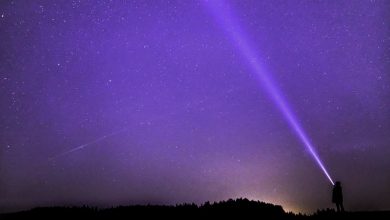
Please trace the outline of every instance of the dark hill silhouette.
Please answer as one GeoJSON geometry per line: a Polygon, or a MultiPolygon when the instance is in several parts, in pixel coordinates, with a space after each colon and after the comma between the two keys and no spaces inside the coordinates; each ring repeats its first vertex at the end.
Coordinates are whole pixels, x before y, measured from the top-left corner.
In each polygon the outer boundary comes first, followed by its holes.
{"type": "Polygon", "coordinates": [[[35,208],[31,210],[14,213],[1,214],[0,219],[4,220],[13,219],[150,219],[236,219],[326,219],[390,219],[390,211],[374,212],[349,212],[337,213],[334,209],[320,210],[311,215],[307,215],[288,213],[283,210],[282,206],[258,201],[252,201],[240,198],[235,200],[231,199],[224,201],[212,203],[207,202],[200,206],[193,204],[182,204],[174,206],[154,205],[144,205],[122,206],[104,209],[93,208],[85,206],[81,207],[53,207],[35,208]]]}

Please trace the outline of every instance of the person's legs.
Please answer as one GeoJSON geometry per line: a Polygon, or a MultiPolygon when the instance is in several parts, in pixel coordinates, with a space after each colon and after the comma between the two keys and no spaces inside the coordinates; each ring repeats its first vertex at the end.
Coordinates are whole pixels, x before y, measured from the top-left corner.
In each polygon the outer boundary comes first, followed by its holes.
{"type": "Polygon", "coordinates": [[[340,212],[340,204],[338,203],[336,203],[337,212],[340,212]]]}

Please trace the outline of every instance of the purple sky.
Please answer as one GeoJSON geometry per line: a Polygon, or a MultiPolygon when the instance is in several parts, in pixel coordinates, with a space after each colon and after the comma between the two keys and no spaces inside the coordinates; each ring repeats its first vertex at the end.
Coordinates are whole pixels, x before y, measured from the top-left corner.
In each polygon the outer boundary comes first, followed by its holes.
{"type": "MultiPolygon", "coordinates": [[[[0,2],[0,212],[46,205],[85,204],[106,206],[141,203],[171,204],[185,202],[200,202],[242,197],[280,204],[287,210],[308,212],[331,206],[331,185],[289,125],[252,70],[248,61],[226,31],[231,27],[222,25],[201,1],[12,1],[5,0],[0,2]]],[[[292,109],[334,180],[340,180],[344,187],[345,207],[349,210],[390,209],[390,48],[389,1],[280,1],[239,0],[226,2],[233,18],[292,109]]]]}

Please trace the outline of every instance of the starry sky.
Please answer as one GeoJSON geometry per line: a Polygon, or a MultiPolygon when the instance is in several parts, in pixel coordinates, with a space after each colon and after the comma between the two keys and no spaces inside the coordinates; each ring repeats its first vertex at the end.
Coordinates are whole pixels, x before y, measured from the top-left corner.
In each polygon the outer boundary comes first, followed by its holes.
{"type": "MultiPolygon", "coordinates": [[[[331,208],[331,185],[255,75],[246,59],[226,32],[229,27],[217,21],[204,1],[93,1],[5,0],[0,2],[0,212],[4,212],[49,205],[82,205],[111,206],[129,204],[172,204],[186,202],[199,203],[241,197],[280,204],[287,210],[298,212],[312,212],[319,208],[331,208]]],[[[223,2],[227,7],[215,9],[230,12],[269,75],[283,95],[311,141],[333,179],[342,181],[346,210],[367,210],[390,209],[390,48],[389,1],[284,1],[234,0],[223,2]]]]}

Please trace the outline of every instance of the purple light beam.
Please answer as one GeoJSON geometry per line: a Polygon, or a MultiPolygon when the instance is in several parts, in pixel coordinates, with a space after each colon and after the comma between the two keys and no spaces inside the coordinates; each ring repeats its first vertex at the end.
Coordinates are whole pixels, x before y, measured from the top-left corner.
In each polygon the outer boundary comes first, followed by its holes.
{"type": "Polygon", "coordinates": [[[272,79],[269,75],[263,62],[261,62],[255,50],[250,46],[249,41],[245,38],[245,34],[239,27],[238,23],[233,20],[235,17],[227,4],[222,1],[215,0],[211,1],[203,1],[208,9],[209,9],[216,20],[225,30],[233,43],[243,56],[248,62],[250,67],[255,74],[260,83],[265,89],[265,90],[272,99],[290,126],[312,156],[315,161],[332,184],[335,185],[332,179],[320,158],[302,127],[288,105],[286,101],[281,94],[280,90],[275,85],[272,79]]]}

